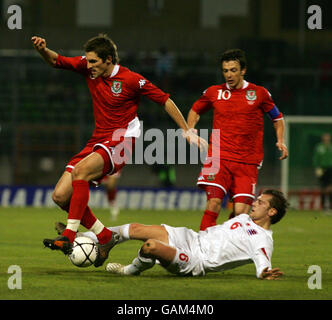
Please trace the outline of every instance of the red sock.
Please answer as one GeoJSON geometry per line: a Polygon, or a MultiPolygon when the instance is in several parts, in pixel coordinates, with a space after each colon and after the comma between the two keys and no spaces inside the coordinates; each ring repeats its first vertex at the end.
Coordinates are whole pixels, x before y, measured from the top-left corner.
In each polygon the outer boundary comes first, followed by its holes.
{"type": "MultiPolygon", "coordinates": [[[[76,232],[73,231],[69,229],[65,229],[63,233],[62,232],[62,236],[66,236],[69,240],[70,242],[74,242],[75,236],[76,236],[76,232]]],[[[68,213],[69,213],[70,204],[68,204],[66,205],[61,207],[60,205],[60,208],[68,213]]]]}
{"type": "Polygon", "coordinates": [[[110,241],[110,240],[112,236],[112,231],[111,231],[105,227],[104,227],[102,231],[97,235],[96,235],[100,244],[104,244],[110,241]]]}
{"type": "MultiPolygon", "coordinates": [[[[81,220],[81,223],[85,228],[90,229],[91,229],[97,220],[98,220],[92,212],[88,206],[87,206],[83,216],[81,220]]],[[[111,239],[112,233],[113,232],[103,226],[99,220],[98,224],[103,227],[103,228],[100,233],[96,234],[97,237],[100,244],[104,244],[108,242],[111,239]]]]}
{"type": "MultiPolygon", "coordinates": [[[[88,205],[81,220],[81,225],[85,227],[86,229],[90,229],[93,225],[97,219],[90,209],[88,205]]],[[[68,212],[69,214],[69,205],[62,207],[61,208],[61,209],[68,212]]]]}
{"type": "Polygon", "coordinates": [[[207,228],[211,226],[215,226],[216,224],[217,219],[219,214],[208,210],[205,210],[201,221],[200,230],[204,231],[207,228]]]}
{"type": "MultiPolygon", "coordinates": [[[[84,214],[81,220],[81,225],[85,227],[86,229],[90,229],[94,224],[97,220],[97,219],[89,207],[88,205],[85,210],[84,214]]],[[[101,244],[106,243],[110,240],[112,233],[111,231],[105,228],[107,230],[102,230],[102,232],[96,237],[100,240],[99,241],[101,244]]],[[[74,241],[76,234],[77,233],[69,229],[66,229],[63,233],[62,235],[65,236],[72,242],[74,241]]],[[[63,210],[69,212],[69,205],[66,206],[60,208],[63,209],[63,210]]]]}
{"type": "Polygon", "coordinates": [[[83,180],[74,180],[72,183],[73,188],[73,192],[70,204],[68,219],[74,219],[81,220],[85,212],[89,199],[89,184],[87,181],[83,180]]]}
{"type": "Polygon", "coordinates": [[[76,233],[76,232],[69,229],[65,229],[63,233],[62,232],[62,236],[64,236],[68,238],[71,243],[73,243],[75,239],[76,233]]]}
{"type": "Polygon", "coordinates": [[[87,229],[91,229],[91,228],[96,221],[97,219],[95,215],[92,212],[89,207],[88,205],[85,210],[84,214],[81,220],[81,225],[82,225],[87,229]]]}
{"type": "MultiPolygon", "coordinates": [[[[71,200],[69,209],[68,220],[81,220],[86,210],[88,204],[89,198],[89,183],[84,180],[74,180],[72,183],[73,188],[73,192],[71,200]]],[[[74,241],[77,230],[68,229],[68,222],[67,224],[67,228],[61,235],[65,236],[72,242],[74,241]]]]}
{"type": "Polygon", "coordinates": [[[107,191],[107,195],[109,203],[111,203],[115,200],[117,192],[117,189],[115,188],[111,190],[109,190],[107,191]]]}

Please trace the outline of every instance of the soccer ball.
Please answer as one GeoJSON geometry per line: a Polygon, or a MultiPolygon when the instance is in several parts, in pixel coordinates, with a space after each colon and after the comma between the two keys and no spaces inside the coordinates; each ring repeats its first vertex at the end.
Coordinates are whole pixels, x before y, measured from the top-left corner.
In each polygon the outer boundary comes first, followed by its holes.
{"type": "Polygon", "coordinates": [[[98,250],[96,243],[90,238],[89,237],[81,236],[82,237],[77,237],[74,241],[73,245],[73,249],[71,253],[68,255],[69,259],[75,266],[80,267],[87,267],[92,265],[96,259],[98,250]]]}

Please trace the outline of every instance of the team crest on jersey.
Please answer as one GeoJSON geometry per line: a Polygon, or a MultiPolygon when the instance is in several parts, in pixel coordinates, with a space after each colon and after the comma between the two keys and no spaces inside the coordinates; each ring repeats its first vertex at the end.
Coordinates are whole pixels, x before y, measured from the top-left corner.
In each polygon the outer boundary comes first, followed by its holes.
{"type": "Polygon", "coordinates": [[[257,99],[256,91],[254,90],[247,90],[246,93],[246,99],[250,101],[253,101],[257,99]]]}
{"type": "Polygon", "coordinates": [[[249,235],[256,235],[257,233],[258,232],[254,229],[248,229],[247,232],[249,235]]]}
{"type": "Polygon", "coordinates": [[[111,90],[114,94],[118,94],[122,92],[122,82],[120,81],[113,81],[112,85],[111,90]]]}
{"type": "Polygon", "coordinates": [[[207,176],[207,180],[210,181],[216,180],[215,179],[215,174],[211,173],[207,176]]]}

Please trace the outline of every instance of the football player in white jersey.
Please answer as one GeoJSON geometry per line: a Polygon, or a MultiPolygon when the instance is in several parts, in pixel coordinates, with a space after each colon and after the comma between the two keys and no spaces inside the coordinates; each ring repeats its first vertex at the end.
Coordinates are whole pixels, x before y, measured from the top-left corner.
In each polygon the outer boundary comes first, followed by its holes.
{"type": "MultiPolygon", "coordinates": [[[[138,275],[143,271],[153,267],[157,259],[165,269],[174,274],[195,276],[204,275],[208,272],[222,271],[253,262],[256,267],[256,278],[271,280],[279,278],[283,274],[279,268],[272,268],[271,260],[273,248],[272,232],[269,226],[278,222],[285,214],[288,206],[288,202],[280,191],[274,190],[265,190],[253,204],[251,214],[241,214],[220,225],[212,226],[203,231],[196,232],[184,227],[171,227],[167,225],[145,225],[134,223],[111,228],[122,235],[119,243],[128,240],[142,240],[144,243],[135,259],[130,264],[125,266],[118,263],[108,263],[105,269],[111,273],[126,275],[138,275]]],[[[94,237],[93,233],[85,233],[83,235],[94,237]]]]}

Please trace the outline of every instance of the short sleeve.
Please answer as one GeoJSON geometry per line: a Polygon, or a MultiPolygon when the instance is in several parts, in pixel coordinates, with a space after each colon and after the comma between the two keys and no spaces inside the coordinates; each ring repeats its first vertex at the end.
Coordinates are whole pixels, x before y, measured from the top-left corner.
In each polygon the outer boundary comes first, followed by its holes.
{"type": "Polygon", "coordinates": [[[60,69],[64,69],[74,71],[79,73],[86,74],[88,74],[86,56],[68,57],[58,55],[58,56],[55,67],[60,69]]]}
{"type": "Polygon", "coordinates": [[[261,87],[261,96],[262,98],[261,107],[264,112],[268,112],[272,110],[274,108],[275,104],[273,100],[271,95],[265,88],[261,87]]]}
{"type": "Polygon", "coordinates": [[[134,74],[134,76],[132,80],[132,85],[134,90],[139,94],[145,96],[154,102],[160,105],[164,105],[170,96],[170,94],[166,93],[151,82],[144,77],[138,74],[134,74]]]}
{"type": "Polygon", "coordinates": [[[273,252],[270,253],[268,249],[264,247],[260,247],[262,248],[257,248],[254,252],[253,258],[252,259],[255,265],[256,269],[256,275],[258,279],[265,268],[268,268],[268,270],[272,269],[271,259],[272,253],[273,252]]]}
{"type": "Polygon", "coordinates": [[[209,97],[208,90],[209,89],[205,90],[200,98],[193,104],[192,109],[194,111],[198,114],[202,114],[208,111],[212,108],[212,104],[210,99],[209,97]]]}

